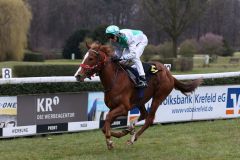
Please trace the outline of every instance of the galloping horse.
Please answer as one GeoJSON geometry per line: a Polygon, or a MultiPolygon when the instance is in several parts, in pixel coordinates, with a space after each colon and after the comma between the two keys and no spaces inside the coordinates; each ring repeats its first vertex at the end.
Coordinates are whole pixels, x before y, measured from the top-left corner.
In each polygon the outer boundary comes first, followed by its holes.
{"type": "Polygon", "coordinates": [[[111,58],[114,53],[111,47],[106,45],[102,45],[96,42],[95,42],[90,45],[86,44],[88,49],[83,61],[75,75],[77,80],[83,82],[85,78],[90,78],[93,74],[97,73],[99,76],[103,86],[105,95],[104,99],[106,105],[110,110],[106,117],[104,125],[102,129],[103,133],[105,134],[106,142],[108,149],[113,149],[113,142],[110,137],[113,136],[119,138],[128,134],[129,133],[133,134],[131,138],[128,142],[129,144],[133,144],[138,138],[149,126],[153,124],[155,113],[160,105],[166,98],[174,88],[181,91],[184,94],[194,91],[201,83],[203,81],[201,79],[197,79],[186,83],[181,82],[174,78],[164,65],[155,61],[154,64],[158,71],[149,80],[148,87],[144,89],[144,96],[141,98],[139,98],[137,89],[125,70],[123,68],[118,62],[112,62],[111,58]],[[141,114],[138,121],[145,119],[145,124],[136,132],[132,133],[132,128],[125,130],[117,132],[111,131],[111,124],[117,117],[122,116],[127,116],[129,110],[131,110],[134,106],[138,106],[141,114]],[[146,111],[144,104],[152,98],[151,108],[149,112],[146,111]]]}

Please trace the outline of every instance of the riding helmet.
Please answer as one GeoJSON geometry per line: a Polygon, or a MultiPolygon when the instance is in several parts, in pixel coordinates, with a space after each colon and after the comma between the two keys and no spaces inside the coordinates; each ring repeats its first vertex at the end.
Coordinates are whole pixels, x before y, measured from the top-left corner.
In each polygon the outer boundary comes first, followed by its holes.
{"type": "Polygon", "coordinates": [[[111,25],[107,27],[105,33],[106,35],[110,35],[119,36],[120,31],[119,27],[114,25],[111,25]]]}

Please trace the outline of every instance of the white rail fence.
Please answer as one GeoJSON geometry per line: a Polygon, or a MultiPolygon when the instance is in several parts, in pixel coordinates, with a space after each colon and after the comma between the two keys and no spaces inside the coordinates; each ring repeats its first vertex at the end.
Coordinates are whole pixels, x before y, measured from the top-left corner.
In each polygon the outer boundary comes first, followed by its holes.
{"type": "MultiPolygon", "coordinates": [[[[66,82],[77,82],[74,76],[56,76],[52,77],[37,77],[19,78],[14,78],[4,79],[0,79],[0,85],[5,84],[14,84],[33,83],[47,83],[66,82]]],[[[240,77],[240,71],[238,72],[229,72],[217,73],[199,74],[180,75],[172,75],[179,80],[190,80],[199,78],[208,79],[222,78],[233,77],[240,77]]],[[[93,80],[86,79],[87,82],[99,82],[100,80],[98,76],[96,76],[91,79],[93,80]]]]}

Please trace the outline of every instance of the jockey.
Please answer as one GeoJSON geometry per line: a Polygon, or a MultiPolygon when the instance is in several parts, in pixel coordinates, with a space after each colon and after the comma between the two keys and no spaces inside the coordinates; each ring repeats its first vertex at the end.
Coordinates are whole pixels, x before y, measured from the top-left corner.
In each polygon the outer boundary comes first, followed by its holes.
{"type": "Polygon", "coordinates": [[[147,87],[147,84],[145,74],[142,63],[140,59],[140,57],[148,43],[148,40],[146,36],[143,32],[139,30],[123,29],[120,30],[118,26],[113,25],[109,25],[106,29],[105,33],[107,38],[108,38],[115,49],[115,55],[112,60],[120,60],[120,63],[126,65],[131,65],[129,66],[135,65],[136,68],[139,74],[139,76],[136,87],[139,88],[143,88],[147,87]]]}

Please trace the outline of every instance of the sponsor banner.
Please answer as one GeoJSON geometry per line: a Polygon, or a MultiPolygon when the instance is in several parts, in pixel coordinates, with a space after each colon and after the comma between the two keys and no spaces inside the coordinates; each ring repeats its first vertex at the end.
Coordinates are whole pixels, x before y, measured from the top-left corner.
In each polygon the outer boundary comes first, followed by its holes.
{"type": "Polygon", "coordinates": [[[1,138],[3,133],[1,132],[3,132],[1,127],[0,130],[0,136],[1,138]]]}
{"type": "Polygon", "coordinates": [[[224,93],[226,92],[222,98],[224,111],[225,112],[224,116],[225,118],[232,117],[240,117],[240,85],[238,86],[232,86],[226,87],[226,89],[224,93]]]}
{"type": "MultiPolygon", "coordinates": [[[[100,128],[102,128],[103,125],[107,115],[109,111],[109,108],[105,105],[104,98],[104,93],[102,92],[90,92],[88,95],[88,121],[98,121],[99,123],[100,128]]],[[[127,117],[125,116],[126,117],[121,117],[117,119],[117,120],[112,123],[111,127],[117,127],[126,126],[127,124],[127,117]]]]}
{"type": "Polygon", "coordinates": [[[82,92],[84,93],[79,93],[75,94],[71,93],[58,94],[40,95],[34,95],[18,96],[18,108],[17,113],[18,126],[32,125],[37,124],[46,124],[65,123],[70,122],[87,121],[87,93],[82,92]]]}
{"type": "Polygon", "coordinates": [[[193,117],[192,120],[211,119],[220,119],[225,117],[226,108],[226,104],[227,96],[226,98],[227,92],[227,87],[225,86],[214,86],[210,87],[201,87],[196,90],[194,94],[193,105],[190,109],[189,107],[188,110],[183,111],[186,112],[191,112],[193,113],[193,117]]]}
{"type": "Polygon", "coordinates": [[[155,120],[161,123],[168,122],[196,120],[218,119],[225,118],[231,118],[240,117],[240,85],[232,85],[230,86],[206,86],[200,87],[192,94],[188,96],[184,96],[181,92],[174,90],[171,93],[158,109],[156,113],[155,120]]]}
{"type": "Polygon", "coordinates": [[[3,135],[1,136],[6,137],[12,137],[19,136],[32,135],[36,134],[36,126],[34,125],[30,126],[26,126],[16,127],[7,128],[3,128],[3,135]]]}
{"type": "Polygon", "coordinates": [[[60,124],[55,124],[41,125],[37,125],[37,133],[44,133],[57,132],[61,132],[68,131],[68,123],[58,123],[60,124]]]}
{"type": "Polygon", "coordinates": [[[11,97],[0,97],[0,128],[13,127],[17,125],[17,97],[15,96],[11,97]]]}
{"type": "Polygon", "coordinates": [[[87,130],[98,129],[99,127],[99,122],[95,121],[86,121],[82,122],[69,122],[68,125],[68,131],[76,131],[87,130]]]}
{"type": "MultiPolygon", "coordinates": [[[[192,94],[188,96],[183,95],[180,91],[174,90],[170,93],[170,94],[162,103],[158,109],[156,113],[155,120],[155,122],[161,122],[159,123],[168,122],[187,121],[191,120],[193,116],[193,113],[191,112],[184,112],[180,114],[177,114],[179,108],[183,110],[187,110],[187,109],[192,107],[193,103],[194,95],[192,94]]],[[[148,105],[150,108],[151,102],[151,101],[147,103],[147,107],[148,105]]]]}
{"type": "MultiPolygon", "coordinates": [[[[196,89],[197,90],[188,96],[183,95],[180,91],[174,90],[169,95],[162,103],[157,110],[154,122],[157,123],[163,123],[184,121],[199,120],[216,119],[229,118],[233,118],[240,117],[240,85],[231,85],[229,86],[202,86],[196,89]]],[[[134,109],[129,112],[128,120],[128,124],[130,124],[137,120],[140,115],[139,111],[136,106],[134,109]]],[[[148,111],[151,105],[151,100],[145,104],[146,110],[148,111]]],[[[145,122],[143,121],[137,123],[137,125],[141,125],[145,122]]]]}
{"type": "Polygon", "coordinates": [[[0,115],[14,115],[14,117],[17,113],[17,97],[0,97],[0,115]]]}

